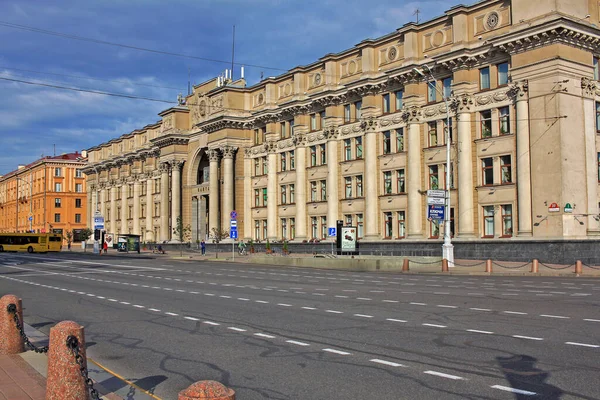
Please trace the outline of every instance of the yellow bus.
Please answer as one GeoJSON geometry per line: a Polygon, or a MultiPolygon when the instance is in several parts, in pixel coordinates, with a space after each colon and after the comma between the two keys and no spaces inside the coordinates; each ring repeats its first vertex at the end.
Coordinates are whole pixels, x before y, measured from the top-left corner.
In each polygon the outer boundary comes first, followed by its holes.
{"type": "Polygon", "coordinates": [[[57,252],[62,250],[62,235],[49,233],[0,233],[0,252],[9,251],[34,253],[47,252],[57,252]]]}

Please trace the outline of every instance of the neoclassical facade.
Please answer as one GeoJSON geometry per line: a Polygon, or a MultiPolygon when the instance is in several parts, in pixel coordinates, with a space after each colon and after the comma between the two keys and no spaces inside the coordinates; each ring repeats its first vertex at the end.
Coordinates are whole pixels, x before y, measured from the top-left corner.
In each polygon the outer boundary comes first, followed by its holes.
{"type": "Polygon", "coordinates": [[[427,190],[446,188],[446,129],[450,140],[451,232],[456,240],[539,240],[594,239],[600,234],[598,185],[600,180],[600,90],[597,58],[600,40],[598,3],[590,0],[525,2],[488,0],[469,6],[460,5],[427,22],[407,24],[382,38],[365,40],[353,47],[248,87],[243,79],[234,81],[217,78],[199,85],[177,106],[161,112],[161,121],[88,149],[88,209],[97,203],[110,233],[139,233],[147,241],[171,241],[178,216],[192,227],[193,240],[229,230],[232,211],[236,211],[240,239],[298,241],[327,238],[327,229],[339,221],[357,227],[361,241],[389,241],[442,240],[443,225],[429,220],[427,190]]]}

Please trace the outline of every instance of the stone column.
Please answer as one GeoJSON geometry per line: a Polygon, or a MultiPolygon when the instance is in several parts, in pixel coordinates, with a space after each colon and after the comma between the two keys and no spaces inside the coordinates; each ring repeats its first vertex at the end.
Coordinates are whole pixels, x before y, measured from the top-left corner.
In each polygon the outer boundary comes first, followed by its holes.
{"type": "Polygon", "coordinates": [[[160,203],[160,242],[169,241],[171,237],[169,223],[169,172],[172,166],[168,163],[165,162],[160,164],[161,174],[161,190],[160,194],[161,198],[160,203]]]}
{"type": "Polygon", "coordinates": [[[268,162],[267,197],[267,238],[271,241],[278,240],[277,229],[278,222],[277,219],[277,200],[278,196],[277,185],[277,161],[276,144],[272,142],[267,143],[268,151],[268,162]]]}
{"type": "Polygon", "coordinates": [[[331,127],[325,132],[327,136],[327,166],[328,170],[327,181],[327,205],[328,209],[327,216],[327,221],[328,227],[336,227],[336,222],[339,216],[339,175],[338,152],[338,143],[339,131],[337,128],[331,127]]]}
{"type": "MultiPolygon", "coordinates": [[[[92,196],[93,192],[93,185],[88,183],[86,190],[87,188],[87,211],[88,209],[87,217],[87,226],[91,229],[93,230],[93,217],[94,215],[93,200],[92,196]]],[[[52,215],[52,213],[49,214],[52,215]]],[[[17,204],[18,206],[18,201],[17,204]]]]}
{"type": "Polygon", "coordinates": [[[219,220],[219,164],[220,154],[218,150],[209,148],[208,153],[210,163],[209,168],[210,168],[209,177],[209,235],[213,235],[214,230],[221,232],[221,228],[219,220]]]}
{"type": "Polygon", "coordinates": [[[423,239],[423,212],[422,197],[420,193],[423,181],[422,177],[421,156],[421,126],[420,122],[421,116],[421,110],[414,106],[406,110],[406,116],[408,124],[407,151],[407,168],[406,175],[407,179],[408,203],[407,217],[408,221],[407,234],[407,238],[423,239]]]}
{"type": "MultiPolygon", "coordinates": [[[[532,210],[531,187],[530,150],[529,111],[528,96],[527,97],[528,87],[527,81],[515,83],[516,119],[516,130],[517,152],[516,158],[517,174],[517,197],[518,205],[517,209],[518,215],[518,227],[517,236],[532,236],[532,210]]],[[[595,120],[593,114],[588,117],[595,120]]],[[[592,102],[592,112],[593,110],[593,100],[592,102]]]]}
{"type": "Polygon", "coordinates": [[[108,219],[108,216],[106,215],[107,211],[107,193],[106,184],[102,182],[101,186],[100,197],[100,208],[102,216],[106,219],[108,219]]]}
{"type": "MultiPolygon", "coordinates": [[[[132,233],[137,235],[141,234],[140,227],[140,216],[141,198],[140,194],[141,190],[141,183],[137,178],[134,182],[133,205],[133,231],[132,233]]],[[[140,239],[143,240],[143,238],[140,239]]]]}
{"type": "Polygon", "coordinates": [[[365,226],[364,240],[378,240],[380,236],[378,226],[379,217],[378,212],[379,193],[378,186],[378,176],[377,178],[378,168],[375,166],[378,164],[377,153],[377,132],[378,124],[374,117],[369,117],[363,123],[363,127],[365,132],[364,157],[365,172],[364,183],[365,213],[364,212],[365,226]]]}
{"type": "Polygon", "coordinates": [[[472,143],[471,120],[471,112],[473,108],[473,102],[470,95],[463,95],[458,98],[457,120],[458,138],[458,230],[457,236],[461,238],[475,236],[474,223],[474,205],[473,192],[474,188],[473,177],[472,143]]]}
{"type": "Polygon", "coordinates": [[[221,150],[223,157],[223,183],[222,204],[221,208],[222,212],[221,217],[222,218],[221,225],[223,228],[229,230],[230,224],[230,215],[234,208],[235,201],[234,196],[234,158],[237,147],[226,145],[221,148],[221,150]]]}
{"type": "Polygon", "coordinates": [[[152,194],[154,181],[153,181],[151,173],[147,173],[146,188],[146,224],[145,241],[154,241],[153,219],[154,205],[153,196],[152,194]]]}
{"type": "Polygon", "coordinates": [[[246,149],[245,153],[244,164],[244,228],[243,237],[245,241],[252,239],[252,217],[251,213],[252,209],[252,160],[250,157],[249,149],[246,149]]]}
{"type": "Polygon", "coordinates": [[[120,233],[124,234],[128,234],[128,219],[127,221],[128,213],[128,201],[127,197],[128,195],[127,191],[128,187],[128,184],[126,180],[122,180],[121,193],[121,222],[120,233]]]}
{"type": "Polygon", "coordinates": [[[110,191],[110,202],[111,206],[110,211],[110,232],[112,233],[116,233],[117,231],[117,222],[116,224],[117,218],[117,193],[118,189],[114,184],[116,183],[112,182],[113,186],[111,186],[110,191]]]}
{"type": "MultiPolygon", "coordinates": [[[[182,216],[181,213],[181,170],[183,166],[184,161],[175,161],[172,165],[172,175],[171,198],[171,206],[172,210],[171,217],[171,230],[177,228],[177,222],[178,218],[182,216]]],[[[172,237],[172,241],[179,241],[179,237],[172,237]]]]}
{"type": "MultiPolygon", "coordinates": [[[[600,235],[600,223],[595,219],[599,216],[598,199],[598,165],[596,143],[596,123],[595,94],[598,88],[597,83],[586,78],[581,78],[581,84],[583,91],[583,101],[585,149],[585,156],[587,175],[586,183],[587,205],[587,236],[596,236],[600,235]]],[[[525,101],[521,101],[516,104],[522,103],[528,103],[525,101]]],[[[519,222],[521,217],[519,212],[519,222]]],[[[519,232],[521,227],[519,223],[519,232]]],[[[527,158],[529,159],[529,152],[527,158]]]]}
{"type": "Polygon", "coordinates": [[[303,134],[295,133],[296,146],[295,153],[296,180],[295,187],[296,219],[295,217],[296,231],[295,240],[300,242],[307,239],[307,220],[306,197],[306,187],[307,183],[306,178],[306,136],[303,134]]]}

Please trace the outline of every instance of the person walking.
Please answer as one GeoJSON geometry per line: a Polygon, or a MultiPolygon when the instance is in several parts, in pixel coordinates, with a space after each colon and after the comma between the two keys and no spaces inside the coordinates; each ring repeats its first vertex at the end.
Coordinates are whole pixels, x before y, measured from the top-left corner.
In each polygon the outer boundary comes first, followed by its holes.
{"type": "Polygon", "coordinates": [[[204,257],[206,254],[206,244],[204,240],[202,240],[200,244],[201,248],[201,253],[204,257]]]}
{"type": "Polygon", "coordinates": [[[108,243],[105,241],[104,240],[103,246],[103,250],[104,254],[107,254],[108,247],[108,243]]]}

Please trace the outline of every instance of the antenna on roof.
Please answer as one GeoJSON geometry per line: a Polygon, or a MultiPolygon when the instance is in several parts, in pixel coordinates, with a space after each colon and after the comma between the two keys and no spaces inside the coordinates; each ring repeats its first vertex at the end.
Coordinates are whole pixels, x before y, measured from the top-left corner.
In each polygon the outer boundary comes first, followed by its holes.
{"type": "Polygon", "coordinates": [[[419,15],[421,12],[419,8],[416,8],[413,14],[414,15],[416,15],[416,22],[418,25],[419,21],[419,15]]]}
{"type": "Polygon", "coordinates": [[[235,25],[233,25],[233,29],[232,46],[232,55],[231,70],[231,74],[230,79],[233,83],[234,62],[235,46],[235,25]]]}
{"type": "Polygon", "coordinates": [[[188,69],[188,96],[191,95],[191,71],[189,66],[188,69]]]}
{"type": "Polygon", "coordinates": [[[56,156],[56,146],[57,145],[53,144],[53,156],[56,156]]]}

